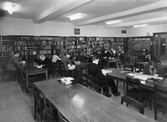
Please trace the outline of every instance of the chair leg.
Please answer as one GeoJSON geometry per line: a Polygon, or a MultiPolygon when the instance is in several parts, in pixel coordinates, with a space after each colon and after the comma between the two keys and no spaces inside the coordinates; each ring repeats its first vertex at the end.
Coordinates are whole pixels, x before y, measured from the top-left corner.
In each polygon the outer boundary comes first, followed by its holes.
{"type": "Polygon", "coordinates": [[[2,83],[4,79],[4,74],[2,70],[1,79],[1,83],[2,83]]]}
{"type": "Polygon", "coordinates": [[[149,101],[149,105],[151,111],[152,109],[152,95],[150,95],[149,101]]]}
{"type": "Polygon", "coordinates": [[[157,120],[157,108],[154,102],[154,119],[157,120]]]}
{"type": "Polygon", "coordinates": [[[118,89],[118,82],[120,81],[116,80],[116,85],[118,89]]]}
{"type": "Polygon", "coordinates": [[[34,98],[34,120],[36,120],[36,100],[34,98]]]}

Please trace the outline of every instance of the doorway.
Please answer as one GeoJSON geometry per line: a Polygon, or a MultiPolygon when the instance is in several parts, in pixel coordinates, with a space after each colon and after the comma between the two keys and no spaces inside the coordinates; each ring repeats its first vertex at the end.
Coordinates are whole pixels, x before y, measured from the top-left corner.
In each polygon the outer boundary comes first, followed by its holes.
{"type": "Polygon", "coordinates": [[[165,33],[154,33],[153,36],[153,50],[154,54],[158,59],[163,60],[167,60],[167,32],[165,33]]]}

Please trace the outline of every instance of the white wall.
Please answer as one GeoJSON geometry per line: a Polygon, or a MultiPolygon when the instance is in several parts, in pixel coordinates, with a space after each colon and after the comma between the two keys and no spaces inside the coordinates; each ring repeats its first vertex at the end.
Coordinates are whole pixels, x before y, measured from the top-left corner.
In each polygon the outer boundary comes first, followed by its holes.
{"type": "Polygon", "coordinates": [[[159,24],[151,26],[142,27],[138,28],[131,28],[127,29],[127,36],[129,37],[144,36],[153,36],[153,33],[167,32],[167,23],[165,24],[159,24]]]}
{"type": "Polygon", "coordinates": [[[53,22],[47,22],[40,24],[33,23],[33,21],[32,20],[22,19],[3,18],[0,18],[0,35],[33,35],[38,36],[42,35],[53,36],[76,36],[78,35],[74,35],[74,28],[80,28],[80,35],[78,36],[98,36],[117,37],[124,37],[127,35],[125,34],[121,34],[121,29],[104,29],[103,27],[99,26],[88,26],[76,27],[69,23],[53,22]]]}
{"type": "Polygon", "coordinates": [[[103,27],[99,26],[86,26],[76,27],[69,23],[53,22],[46,22],[41,24],[33,23],[33,21],[32,20],[24,19],[20,19],[4,18],[0,18],[0,35],[34,35],[38,36],[42,35],[53,36],[76,36],[78,35],[74,35],[74,28],[80,28],[80,35],[78,36],[98,36],[117,37],[127,37],[146,36],[151,36],[154,34],[152,33],[163,32],[167,32],[167,23],[165,24],[150,26],[138,28],[127,28],[127,34],[121,34],[121,29],[125,30],[124,28],[118,29],[104,29],[103,27]]]}

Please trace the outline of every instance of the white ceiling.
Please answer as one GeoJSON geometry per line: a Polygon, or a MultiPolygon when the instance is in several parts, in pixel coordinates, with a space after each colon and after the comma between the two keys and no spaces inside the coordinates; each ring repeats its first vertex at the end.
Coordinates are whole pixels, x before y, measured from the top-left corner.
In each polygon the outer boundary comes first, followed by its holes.
{"type": "Polygon", "coordinates": [[[95,25],[102,26],[105,28],[132,27],[133,25],[144,24],[148,24],[150,25],[163,23],[167,23],[167,0],[1,0],[0,4],[1,16],[17,18],[29,19],[33,20],[34,23],[42,23],[48,21],[64,22],[71,23],[76,26],[95,25]],[[10,15],[5,11],[4,13],[3,8],[3,3],[6,1],[16,3],[20,5],[20,9],[16,12],[15,12],[11,15],[10,15]],[[81,19],[75,20],[76,21],[71,21],[67,18],[70,14],[71,15],[77,13],[83,13],[87,15],[81,19]],[[118,24],[106,25],[105,22],[109,20],[116,20],[121,18],[122,22],[118,24]]]}

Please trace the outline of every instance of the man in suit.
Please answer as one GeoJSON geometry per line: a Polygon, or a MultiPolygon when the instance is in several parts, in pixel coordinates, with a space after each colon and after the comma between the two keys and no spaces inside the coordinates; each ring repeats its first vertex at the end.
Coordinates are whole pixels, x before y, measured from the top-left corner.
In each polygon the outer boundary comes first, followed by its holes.
{"type": "MultiPolygon", "coordinates": [[[[119,96],[120,94],[118,91],[118,90],[113,79],[112,79],[107,76],[105,76],[107,75],[102,73],[103,69],[101,69],[101,67],[97,64],[99,63],[99,59],[98,55],[96,55],[92,57],[93,62],[92,63],[88,65],[88,71],[91,75],[95,77],[97,76],[98,80],[99,80],[99,84],[97,85],[104,86],[102,85],[106,85],[108,84],[111,88],[112,92],[114,95],[115,96],[119,96]]],[[[109,96],[109,89],[105,88],[104,87],[103,92],[107,93],[108,91],[108,95],[105,96],[109,96]]]]}
{"type": "Polygon", "coordinates": [[[143,71],[143,74],[154,75],[154,76],[165,77],[165,72],[163,67],[158,66],[156,61],[154,60],[150,60],[146,66],[145,64],[145,67],[143,71]]]}
{"type": "Polygon", "coordinates": [[[53,67],[51,59],[50,59],[44,55],[40,55],[40,61],[41,59],[40,65],[41,65],[43,69],[47,69],[45,68],[49,69],[48,72],[49,75],[52,74],[53,70],[53,67]]]}
{"type": "Polygon", "coordinates": [[[69,76],[74,78],[75,79],[71,82],[73,83],[81,83],[82,85],[82,73],[81,69],[77,66],[76,67],[75,62],[72,61],[71,63],[67,63],[69,64],[67,65],[69,70],[70,71],[69,76]]]}

